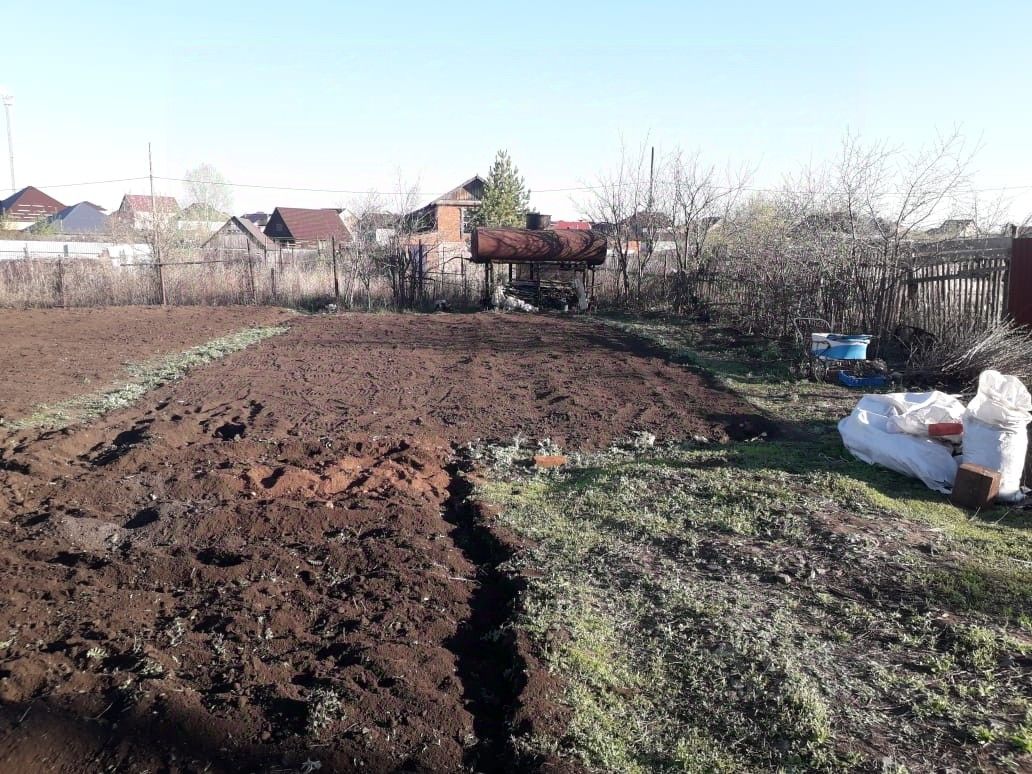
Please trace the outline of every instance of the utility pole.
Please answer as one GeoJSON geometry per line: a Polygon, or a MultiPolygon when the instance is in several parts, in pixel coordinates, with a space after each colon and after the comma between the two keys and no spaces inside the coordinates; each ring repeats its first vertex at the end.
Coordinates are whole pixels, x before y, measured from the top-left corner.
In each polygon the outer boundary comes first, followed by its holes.
{"type": "MultiPolygon", "coordinates": [[[[646,209],[646,231],[647,241],[650,258],[654,247],[654,241],[657,227],[654,211],[654,172],[655,150],[654,146],[651,146],[650,153],[650,171],[648,201],[646,209]]],[[[639,285],[640,283],[641,271],[639,271],[639,285]]]]}
{"type": "Polygon", "coordinates": [[[654,203],[654,172],[655,150],[654,146],[651,146],[650,161],[649,199],[648,200],[648,209],[651,210],[654,203]]]}
{"type": "Polygon", "coordinates": [[[150,192],[152,211],[152,256],[155,262],[160,290],[161,302],[163,306],[167,305],[167,300],[166,289],[163,276],[162,258],[159,246],[157,221],[158,217],[154,187],[153,168],[152,162],[151,143],[148,143],[148,160],[149,170],[150,192]]]}
{"type": "Polygon", "coordinates": [[[13,142],[13,133],[11,115],[11,109],[14,99],[13,95],[9,93],[2,87],[0,87],[0,99],[3,103],[5,112],[9,163],[11,194],[13,194],[16,190],[15,172],[13,142]]]}

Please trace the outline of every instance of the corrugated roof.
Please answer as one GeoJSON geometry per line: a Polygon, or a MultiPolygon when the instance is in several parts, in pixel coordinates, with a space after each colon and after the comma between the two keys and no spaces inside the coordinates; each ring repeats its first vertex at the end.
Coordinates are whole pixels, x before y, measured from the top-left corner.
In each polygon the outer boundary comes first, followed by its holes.
{"type": "Polygon", "coordinates": [[[84,201],[65,208],[47,217],[46,224],[55,226],[61,233],[70,234],[84,234],[101,233],[106,230],[108,223],[108,216],[91,203],[84,201]]]}
{"type": "Polygon", "coordinates": [[[333,237],[345,240],[350,239],[350,234],[341,219],[338,210],[330,208],[316,209],[277,207],[274,211],[266,228],[266,234],[277,239],[291,239],[297,242],[310,242],[327,240],[333,237]],[[280,222],[287,232],[280,232],[280,222]]]}
{"type": "Polygon", "coordinates": [[[15,220],[36,220],[52,214],[64,209],[65,205],[34,187],[28,186],[0,202],[0,212],[15,220]]]}
{"type": "Polygon", "coordinates": [[[254,240],[260,245],[270,249],[275,248],[276,244],[273,240],[268,237],[251,221],[244,217],[237,217],[235,216],[230,219],[234,222],[254,240]]]}

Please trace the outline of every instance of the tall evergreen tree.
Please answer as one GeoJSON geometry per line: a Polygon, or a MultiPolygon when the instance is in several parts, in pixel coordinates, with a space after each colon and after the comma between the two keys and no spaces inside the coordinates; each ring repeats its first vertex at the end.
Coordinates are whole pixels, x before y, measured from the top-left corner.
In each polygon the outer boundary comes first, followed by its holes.
{"type": "Polygon", "coordinates": [[[485,182],[485,190],[481,205],[474,216],[476,225],[491,227],[522,227],[525,223],[525,217],[528,210],[530,193],[506,150],[499,150],[485,182]]]}

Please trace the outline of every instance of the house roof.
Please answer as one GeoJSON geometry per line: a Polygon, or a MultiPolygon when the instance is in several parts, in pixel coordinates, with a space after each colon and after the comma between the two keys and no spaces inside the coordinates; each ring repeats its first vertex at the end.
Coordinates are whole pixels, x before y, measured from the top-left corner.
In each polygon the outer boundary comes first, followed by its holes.
{"type": "Polygon", "coordinates": [[[258,245],[267,249],[275,249],[277,246],[274,240],[268,237],[251,221],[245,216],[233,216],[228,219],[226,223],[211,236],[201,247],[204,247],[217,240],[228,225],[234,225],[248,237],[253,242],[258,245]]]}
{"type": "Polygon", "coordinates": [[[270,215],[264,212],[259,211],[254,213],[245,213],[242,217],[259,226],[265,226],[268,222],[270,215]]]}
{"type": "Polygon", "coordinates": [[[926,233],[933,236],[946,235],[955,235],[974,225],[974,220],[969,218],[954,218],[944,220],[942,224],[937,227],[929,228],[926,233]]]}
{"type": "Polygon", "coordinates": [[[417,230],[428,230],[420,225],[426,222],[437,206],[442,205],[452,205],[464,207],[474,207],[480,204],[484,194],[485,181],[479,175],[475,175],[455,188],[434,199],[425,205],[406,214],[406,219],[410,224],[414,224],[417,230]]]}
{"type": "Polygon", "coordinates": [[[478,175],[474,176],[433,200],[430,204],[454,204],[473,205],[478,204],[483,197],[485,180],[478,175]]]}
{"type": "Polygon", "coordinates": [[[350,235],[341,218],[338,210],[333,208],[312,209],[300,208],[277,207],[271,216],[267,231],[278,216],[288,233],[280,234],[275,231],[270,234],[274,237],[284,236],[298,242],[306,242],[324,240],[334,237],[342,239],[349,239],[350,235]]]}
{"type": "MultiPolygon", "coordinates": [[[[66,207],[46,218],[46,224],[54,226],[63,233],[70,234],[82,234],[103,232],[107,228],[108,216],[91,203],[85,201],[66,207]]],[[[29,230],[36,230],[35,226],[29,230]]]]}
{"type": "Polygon", "coordinates": [[[20,220],[36,220],[57,212],[66,206],[33,186],[28,186],[0,202],[0,212],[13,219],[20,220]]]}
{"type": "Polygon", "coordinates": [[[168,196],[158,196],[125,194],[120,209],[139,213],[152,212],[152,198],[155,207],[161,212],[168,213],[179,212],[180,208],[178,203],[174,197],[168,196]]]}
{"type": "Polygon", "coordinates": [[[550,226],[552,229],[565,230],[569,229],[576,230],[591,230],[592,224],[587,221],[572,221],[558,220],[551,222],[550,226]]]}
{"type": "Polygon", "coordinates": [[[266,236],[258,227],[255,223],[245,217],[238,217],[234,216],[230,220],[234,222],[248,235],[259,244],[267,248],[274,248],[276,245],[275,241],[266,236]]]}

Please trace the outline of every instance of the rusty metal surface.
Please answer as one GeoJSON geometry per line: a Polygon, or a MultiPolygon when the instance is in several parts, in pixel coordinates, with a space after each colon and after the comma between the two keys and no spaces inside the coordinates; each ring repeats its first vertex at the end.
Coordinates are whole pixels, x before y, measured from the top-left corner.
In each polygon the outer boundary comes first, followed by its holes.
{"type": "Polygon", "coordinates": [[[472,261],[478,263],[498,262],[505,263],[581,263],[593,266],[601,265],[605,261],[607,242],[604,236],[592,231],[570,229],[566,230],[533,230],[510,228],[479,228],[474,230],[472,237],[472,261]]]}

